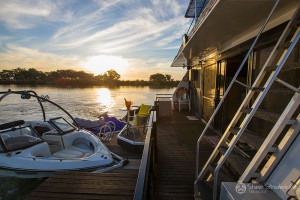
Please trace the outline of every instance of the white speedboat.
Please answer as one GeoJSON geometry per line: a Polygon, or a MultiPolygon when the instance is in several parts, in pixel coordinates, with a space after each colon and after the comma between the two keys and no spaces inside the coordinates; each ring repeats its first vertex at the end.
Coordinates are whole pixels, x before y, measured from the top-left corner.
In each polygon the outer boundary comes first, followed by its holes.
{"type": "Polygon", "coordinates": [[[58,105],[46,98],[40,97],[33,91],[9,91],[5,92],[1,92],[0,103],[7,96],[13,94],[21,95],[21,99],[28,99],[31,97],[37,98],[43,113],[44,120],[40,121],[22,121],[24,120],[13,121],[0,125],[0,163],[1,175],[23,177],[46,177],[57,171],[71,170],[90,171],[100,172],[121,166],[126,162],[122,159],[109,151],[102,143],[99,138],[87,130],[78,128],[77,124],[73,117],[65,110],[58,105]],[[56,106],[66,113],[74,122],[70,123],[62,117],[58,117],[46,120],[46,114],[43,105],[44,100],[56,106]]]}

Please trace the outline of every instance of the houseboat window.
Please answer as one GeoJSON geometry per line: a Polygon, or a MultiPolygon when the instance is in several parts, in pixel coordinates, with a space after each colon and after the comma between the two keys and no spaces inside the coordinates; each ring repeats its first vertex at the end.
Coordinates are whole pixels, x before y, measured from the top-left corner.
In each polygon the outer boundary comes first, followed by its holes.
{"type": "Polygon", "coordinates": [[[208,121],[214,110],[215,106],[215,101],[216,83],[216,79],[217,69],[216,64],[212,64],[205,67],[204,66],[203,83],[204,86],[203,91],[203,118],[208,121]]]}
{"type": "Polygon", "coordinates": [[[216,82],[217,80],[216,86],[217,84],[217,97],[219,100],[222,99],[225,91],[225,71],[226,61],[222,61],[218,63],[217,72],[217,78],[216,82]]]}
{"type": "Polygon", "coordinates": [[[75,130],[76,128],[65,120],[65,119],[61,117],[59,118],[50,119],[50,123],[61,133],[64,134],[69,133],[75,130]]]}
{"type": "Polygon", "coordinates": [[[191,78],[193,82],[194,80],[194,84],[196,88],[200,88],[200,83],[199,70],[197,69],[193,70],[191,70],[191,78]]]}
{"type": "Polygon", "coordinates": [[[22,149],[27,148],[34,145],[39,143],[43,141],[42,140],[39,136],[38,137],[31,127],[22,127],[20,128],[2,132],[0,136],[2,140],[8,151],[13,151],[22,149]]]}

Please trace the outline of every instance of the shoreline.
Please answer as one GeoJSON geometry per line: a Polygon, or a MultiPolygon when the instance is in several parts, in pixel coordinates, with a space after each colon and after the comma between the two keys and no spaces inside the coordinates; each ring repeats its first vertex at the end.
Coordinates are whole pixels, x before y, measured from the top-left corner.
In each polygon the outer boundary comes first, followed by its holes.
{"type": "Polygon", "coordinates": [[[135,80],[131,83],[127,83],[130,81],[125,81],[125,84],[122,80],[118,83],[104,84],[85,84],[73,82],[69,82],[68,84],[52,84],[41,82],[37,82],[17,81],[1,81],[0,79],[0,85],[4,86],[7,85],[25,86],[36,87],[42,86],[57,88],[81,88],[100,87],[117,88],[126,86],[131,87],[136,87],[138,88],[143,87],[147,87],[155,89],[168,89],[177,87],[178,83],[177,82],[170,84],[169,83],[165,84],[164,83],[158,84],[150,84],[149,81],[142,81],[146,83],[142,84],[137,84],[135,80]]]}

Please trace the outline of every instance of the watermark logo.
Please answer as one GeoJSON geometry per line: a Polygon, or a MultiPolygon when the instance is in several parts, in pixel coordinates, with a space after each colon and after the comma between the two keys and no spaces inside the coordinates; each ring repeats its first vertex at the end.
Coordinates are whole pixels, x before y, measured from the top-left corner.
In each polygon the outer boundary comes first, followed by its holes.
{"type": "Polygon", "coordinates": [[[242,194],[246,192],[246,185],[243,183],[237,183],[237,184],[235,188],[237,193],[242,194]]]}
{"type": "Polygon", "coordinates": [[[254,194],[258,194],[267,193],[269,189],[270,190],[288,190],[292,188],[292,186],[291,184],[287,185],[282,184],[276,185],[268,184],[262,185],[258,184],[246,183],[237,183],[235,187],[236,192],[239,194],[243,194],[247,192],[248,193],[254,194]]]}

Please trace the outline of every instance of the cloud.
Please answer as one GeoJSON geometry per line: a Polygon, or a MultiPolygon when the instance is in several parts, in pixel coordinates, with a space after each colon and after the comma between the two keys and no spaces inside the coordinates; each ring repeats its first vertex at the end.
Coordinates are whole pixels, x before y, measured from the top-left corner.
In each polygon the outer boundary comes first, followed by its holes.
{"type": "Polygon", "coordinates": [[[35,68],[43,71],[47,71],[59,69],[68,69],[74,67],[82,68],[79,64],[79,58],[73,57],[62,56],[45,52],[40,51],[36,49],[32,49],[9,44],[5,50],[0,53],[0,69],[12,69],[18,67],[31,68],[35,68]]]}
{"type": "Polygon", "coordinates": [[[81,36],[86,36],[85,33],[90,33],[94,31],[94,29],[97,29],[98,25],[104,22],[104,23],[108,21],[103,14],[103,13],[111,7],[121,1],[119,0],[113,0],[109,1],[105,0],[94,1],[97,3],[97,7],[93,10],[85,11],[84,13],[82,7],[80,7],[80,10],[77,10],[76,13],[70,21],[70,22],[61,28],[57,30],[57,32],[53,35],[53,39],[58,41],[62,41],[69,38],[81,36]]]}
{"type": "Polygon", "coordinates": [[[144,51],[149,49],[149,46],[144,43],[151,42],[151,47],[155,48],[166,47],[175,40],[181,37],[180,32],[186,28],[186,22],[180,14],[179,10],[183,8],[175,1],[164,1],[160,3],[159,1],[151,1],[149,6],[147,7],[139,1],[131,1],[132,5],[127,7],[126,10],[121,13],[121,17],[116,16],[109,18],[113,20],[109,23],[103,19],[106,14],[108,18],[111,14],[107,10],[109,7],[113,13],[119,7],[129,3],[124,3],[120,1],[114,1],[109,4],[101,3],[106,6],[101,6],[95,11],[83,16],[77,16],[76,23],[75,22],[58,30],[54,36],[51,42],[55,44],[62,49],[79,49],[83,48],[88,50],[88,46],[96,53],[121,53],[121,51],[134,49],[143,46],[144,51]]]}
{"type": "Polygon", "coordinates": [[[68,21],[71,17],[72,13],[69,11],[64,11],[59,8],[63,8],[63,4],[59,3],[55,4],[50,0],[37,1],[33,0],[29,0],[23,1],[13,0],[9,1],[1,0],[0,2],[1,6],[0,13],[0,20],[5,24],[8,29],[29,29],[46,22],[51,22],[59,20],[60,21],[68,21]]]}

